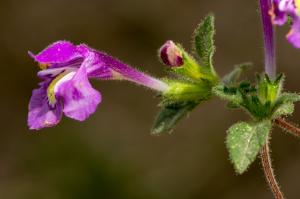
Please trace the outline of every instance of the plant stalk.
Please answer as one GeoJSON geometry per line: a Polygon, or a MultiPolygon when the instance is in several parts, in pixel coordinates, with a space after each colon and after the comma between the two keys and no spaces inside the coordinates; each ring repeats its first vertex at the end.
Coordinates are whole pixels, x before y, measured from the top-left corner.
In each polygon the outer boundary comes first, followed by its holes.
{"type": "Polygon", "coordinates": [[[271,161],[269,146],[269,138],[268,138],[265,145],[263,147],[261,151],[261,157],[262,165],[266,179],[271,189],[275,199],[284,199],[283,193],[281,191],[277,181],[274,174],[271,161]]]}
{"type": "Polygon", "coordinates": [[[274,123],[281,128],[286,131],[298,137],[300,137],[300,129],[292,124],[286,121],[282,118],[278,118],[274,120],[274,123]]]}

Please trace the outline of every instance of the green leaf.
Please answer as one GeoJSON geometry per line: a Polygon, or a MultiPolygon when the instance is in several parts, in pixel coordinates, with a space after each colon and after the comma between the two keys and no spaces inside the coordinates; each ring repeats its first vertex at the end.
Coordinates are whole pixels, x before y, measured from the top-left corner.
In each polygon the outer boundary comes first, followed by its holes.
{"type": "Polygon", "coordinates": [[[266,120],[259,122],[255,123],[251,123],[241,122],[236,124],[229,128],[228,133],[226,144],[229,151],[230,158],[234,166],[237,173],[240,174],[244,173],[250,165],[255,159],[262,147],[266,142],[267,136],[271,128],[271,121],[266,120]]]}
{"type": "Polygon", "coordinates": [[[300,101],[300,95],[299,95],[296,93],[282,93],[279,98],[279,100],[283,102],[284,103],[290,102],[294,103],[295,102],[300,101]]]}
{"type": "Polygon", "coordinates": [[[274,112],[272,116],[273,119],[274,117],[274,119],[279,117],[282,116],[292,115],[294,111],[294,104],[290,102],[282,104],[274,111],[274,112]]]}
{"type": "Polygon", "coordinates": [[[238,105],[242,103],[243,101],[241,94],[241,93],[234,89],[227,88],[227,87],[222,85],[218,85],[218,86],[213,87],[213,93],[222,99],[225,100],[229,101],[232,104],[238,105]]]}
{"type": "Polygon", "coordinates": [[[240,105],[237,104],[233,102],[228,102],[226,105],[227,108],[231,109],[235,109],[240,108],[240,105]]]}
{"type": "Polygon", "coordinates": [[[192,110],[196,107],[198,103],[194,102],[184,102],[180,103],[175,103],[163,105],[163,106],[155,121],[150,134],[157,135],[164,133],[170,133],[180,119],[181,119],[185,116],[192,110]]]}
{"type": "Polygon", "coordinates": [[[224,76],[222,80],[222,82],[226,85],[232,85],[236,84],[240,77],[243,72],[249,68],[252,64],[250,63],[245,63],[237,65],[236,65],[232,71],[224,76]]]}
{"type": "Polygon", "coordinates": [[[285,116],[290,115],[294,112],[294,103],[298,101],[300,101],[300,97],[298,94],[294,93],[282,93],[278,98],[275,103],[273,109],[272,114],[272,118],[277,118],[281,116],[285,116]]]}
{"type": "Polygon", "coordinates": [[[212,15],[207,15],[204,20],[199,24],[194,33],[194,46],[197,53],[201,59],[204,65],[204,66],[212,68],[213,67],[212,60],[213,55],[215,51],[214,41],[215,29],[214,25],[215,21],[214,16],[212,15]]]}

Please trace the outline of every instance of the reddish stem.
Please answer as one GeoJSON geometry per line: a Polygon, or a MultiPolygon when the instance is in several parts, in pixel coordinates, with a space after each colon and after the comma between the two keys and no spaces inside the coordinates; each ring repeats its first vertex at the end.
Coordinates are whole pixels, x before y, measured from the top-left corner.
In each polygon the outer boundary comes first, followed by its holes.
{"type": "Polygon", "coordinates": [[[274,120],[275,124],[284,130],[285,130],[290,133],[298,137],[300,137],[300,129],[294,125],[286,121],[282,118],[278,118],[274,120]]]}
{"type": "Polygon", "coordinates": [[[270,155],[269,144],[269,140],[267,139],[266,143],[263,147],[261,151],[261,159],[264,172],[266,179],[271,189],[275,199],[284,199],[283,193],[281,191],[277,181],[276,180],[272,167],[272,165],[270,155]]]}

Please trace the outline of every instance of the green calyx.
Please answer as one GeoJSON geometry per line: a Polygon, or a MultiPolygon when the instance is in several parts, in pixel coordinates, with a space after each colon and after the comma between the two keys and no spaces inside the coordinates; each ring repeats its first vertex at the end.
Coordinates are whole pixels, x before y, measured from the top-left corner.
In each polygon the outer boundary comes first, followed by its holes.
{"type": "Polygon", "coordinates": [[[214,20],[214,16],[209,15],[198,26],[193,37],[193,48],[198,59],[198,60],[184,50],[180,44],[176,44],[182,59],[182,66],[170,67],[170,72],[175,76],[172,78],[165,78],[164,81],[168,84],[169,88],[162,95],[162,103],[160,104],[161,110],[156,119],[153,126],[152,131],[153,134],[158,135],[165,132],[171,132],[179,120],[183,118],[198,105],[202,102],[209,100],[213,95],[213,89],[220,81],[218,76],[214,69],[212,59],[215,51],[214,40],[213,38],[215,33],[214,20]]]}
{"type": "Polygon", "coordinates": [[[183,64],[178,67],[171,67],[170,69],[173,74],[175,74],[175,78],[171,79],[166,78],[165,81],[169,86],[169,89],[163,93],[163,104],[169,103],[190,101],[197,102],[208,100],[212,95],[212,88],[219,83],[219,78],[214,69],[212,59],[215,49],[214,42],[213,38],[215,33],[214,26],[214,17],[211,15],[209,15],[201,22],[197,28],[193,37],[193,49],[195,49],[195,53],[199,58],[198,62],[194,57],[184,50],[184,49],[180,44],[176,44],[176,49],[178,49],[180,56],[181,54],[183,64]]]}
{"type": "Polygon", "coordinates": [[[278,117],[285,115],[290,115],[293,111],[293,103],[300,100],[300,96],[296,94],[292,93],[282,93],[282,89],[284,76],[279,74],[275,80],[270,80],[267,75],[264,74],[257,76],[257,83],[254,85],[247,81],[235,82],[235,84],[228,84],[224,83],[217,86],[213,88],[214,94],[225,100],[229,101],[228,107],[233,108],[242,108],[246,110],[256,121],[266,120],[267,119],[271,120],[278,117]]]}
{"type": "Polygon", "coordinates": [[[212,95],[212,89],[213,85],[208,81],[196,82],[189,82],[181,80],[176,80],[166,79],[165,82],[169,85],[169,89],[163,94],[163,103],[165,104],[173,102],[177,102],[192,101],[197,102],[205,100],[208,100],[212,95]]]}
{"type": "Polygon", "coordinates": [[[210,80],[201,78],[197,80],[184,77],[178,77],[180,78],[166,79],[163,80],[168,84],[169,88],[162,94],[162,101],[160,105],[161,110],[156,119],[153,126],[152,130],[152,134],[158,135],[165,132],[171,132],[179,120],[183,118],[198,105],[202,102],[209,100],[213,95],[212,91],[213,87],[217,85],[218,81],[217,79],[210,80]]]}
{"type": "Polygon", "coordinates": [[[217,82],[218,81],[218,77],[216,73],[214,72],[213,67],[214,66],[208,67],[204,66],[200,63],[191,55],[187,52],[184,49],[180,44],[177,44],[177,46],[180,50],[182,56],[183,64],[182,66],[177,67],[173,67],[171,68],[171,72],[184,79],[190,79],[194,81],[198,81],[205,80],[213,82],[217,82]]]}
{"type": "Polygon", "coordinates": [[[259,100],[263,103],[268,103],[273,104],[281,93],[284,76],[281,74],[282,75],[278,75],[276,79],[273,81],[269,79],[268,75],[263,75],[257,76],[257,84],[258,94],[259,100]]]}

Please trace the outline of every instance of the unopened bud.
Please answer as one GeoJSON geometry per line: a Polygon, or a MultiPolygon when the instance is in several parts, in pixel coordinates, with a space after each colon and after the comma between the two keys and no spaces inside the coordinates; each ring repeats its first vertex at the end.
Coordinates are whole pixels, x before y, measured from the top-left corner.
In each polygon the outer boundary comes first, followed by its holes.
{"type": "Polygon", "coordinates": [[[160,57],[163,63],[168,66],[174,67],[178,67],[183,65],[183,59],[181,50],[173,41],[169,40],[161,47],[159,51],[160,57]]]}

